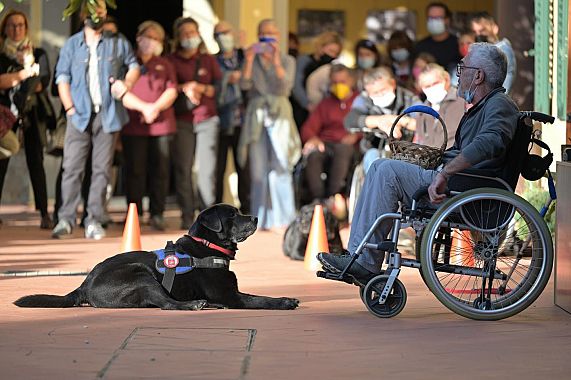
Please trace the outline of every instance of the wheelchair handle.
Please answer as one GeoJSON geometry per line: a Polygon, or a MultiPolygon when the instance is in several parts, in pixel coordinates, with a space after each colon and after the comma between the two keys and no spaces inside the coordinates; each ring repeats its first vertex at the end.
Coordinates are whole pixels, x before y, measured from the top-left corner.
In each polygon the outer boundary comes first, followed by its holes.
{"type": "Polygon", "coordinates": [[[395,138],[393,136],[393,132],[400,119],[409,113],[413,113],[417,112],[424,113],[430,115],[439,120],[444,132],[444,138],[443,143],[440,149],[442,151],[446,150],[448,138],[447,128],[444,121],[441,117],[437,111],[425,105],[414,105],[405,109],[394,121],[390,131],[389,138],[389,142],[395,141],[395,138]]]}
{"type": "Polygon", "coordinates": [[[546,123],[553,124],[555,120],[553,116],[538,112],[534,111],[523,111],[519,112],[525,117],[529,117],[533,120],[538,121],[542,123],[546,123]]]}

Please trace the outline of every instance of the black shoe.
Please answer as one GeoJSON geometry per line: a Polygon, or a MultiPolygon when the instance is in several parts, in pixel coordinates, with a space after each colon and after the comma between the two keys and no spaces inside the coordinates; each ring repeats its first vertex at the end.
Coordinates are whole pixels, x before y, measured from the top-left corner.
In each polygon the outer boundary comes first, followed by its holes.
{"type": "Polygon", "coordinates": [[[41,229],[53,229],[54,227],[54,225],[49,215],[45,214],[47,215],[42,216],[40,226],[41,229]]]}
{"type": "MultiPolygon", "coordinates": [[[[322,252],[318,254],[317,258],[323,266],[325,270],[334,273],[340,273],[345,269],[353,257],[348,254],[343,254],[341,255],[322,252]]],[[[378,274],[374,273],[363,267],[358,262],[354,261],[346,272],[360,282],[365,283],[378,274]]]]}

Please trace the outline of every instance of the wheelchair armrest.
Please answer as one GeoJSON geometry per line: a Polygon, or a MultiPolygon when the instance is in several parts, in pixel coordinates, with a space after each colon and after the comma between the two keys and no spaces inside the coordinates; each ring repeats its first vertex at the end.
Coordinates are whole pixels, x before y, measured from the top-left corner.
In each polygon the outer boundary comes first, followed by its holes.
{"type": "Polygon", "coordinates": [[[413,194],[412,199],[417,202],[419,201],[421,197],[428,195],[428,187],[421,187],[413,194]]]}
{"type": "MultiPolygon", "coordinates": [[[[492,184],[484,184],[481,186],[470,186],[473,187],[493,187],[504,188],[510,192],[514,192],[514,189],[504,180],[498,177],[485,176],[471,173],[465,171],[461,172],[455,174],[452,178],[457,177],[464,177],[484,180],[485,181],[492,181],[492,184]]],[[[452,184],[455,181],[451,179],[452,184]]],[[[456,178],[457,180],[461,178],[456,178]]],[[[465,191],[464,189],[460,191],[465,191]]],[[[453,190],[455,189],[450,189],[453,190]]]]}

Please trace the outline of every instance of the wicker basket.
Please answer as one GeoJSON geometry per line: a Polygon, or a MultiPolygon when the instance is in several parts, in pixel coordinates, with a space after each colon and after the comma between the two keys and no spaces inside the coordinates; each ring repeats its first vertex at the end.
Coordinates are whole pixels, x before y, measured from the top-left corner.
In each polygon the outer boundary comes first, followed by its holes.
{"type": "MultiPolygon", "coordinates": [[[[436,169],[440,164],[447,144],[448,138],[446,125],[440,116],[437,117],[444,131],[444,140],[441,147],[439,148],[418,144],[407,141],[396,140],[393,136],[393,132],[400,119],[412,111],[408,112],[410,108],[397,117],[392,126],[389,137],[389,144],[392,154],[392,159],[400,160],[421,166],[425,169],[436,169]]],[[[422,112],[422,109],[416,106],[415,109],[422,112]]],[[[434,117],[434,113],[427,113],[430,114],[434,117]]]]}

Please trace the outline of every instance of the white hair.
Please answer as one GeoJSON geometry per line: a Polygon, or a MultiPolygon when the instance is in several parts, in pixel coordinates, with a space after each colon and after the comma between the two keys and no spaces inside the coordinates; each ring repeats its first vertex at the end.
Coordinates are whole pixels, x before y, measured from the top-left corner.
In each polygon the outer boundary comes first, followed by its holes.
{"type": "Polygon", "coordinates": [[[504,82],[507,72],[507,59],[503,51],[493,44],[487,43],[474,43],[469,47],[470,65],[479,68],[485,73],[484,81],[494,88],[500,87],[504,82]]]}

